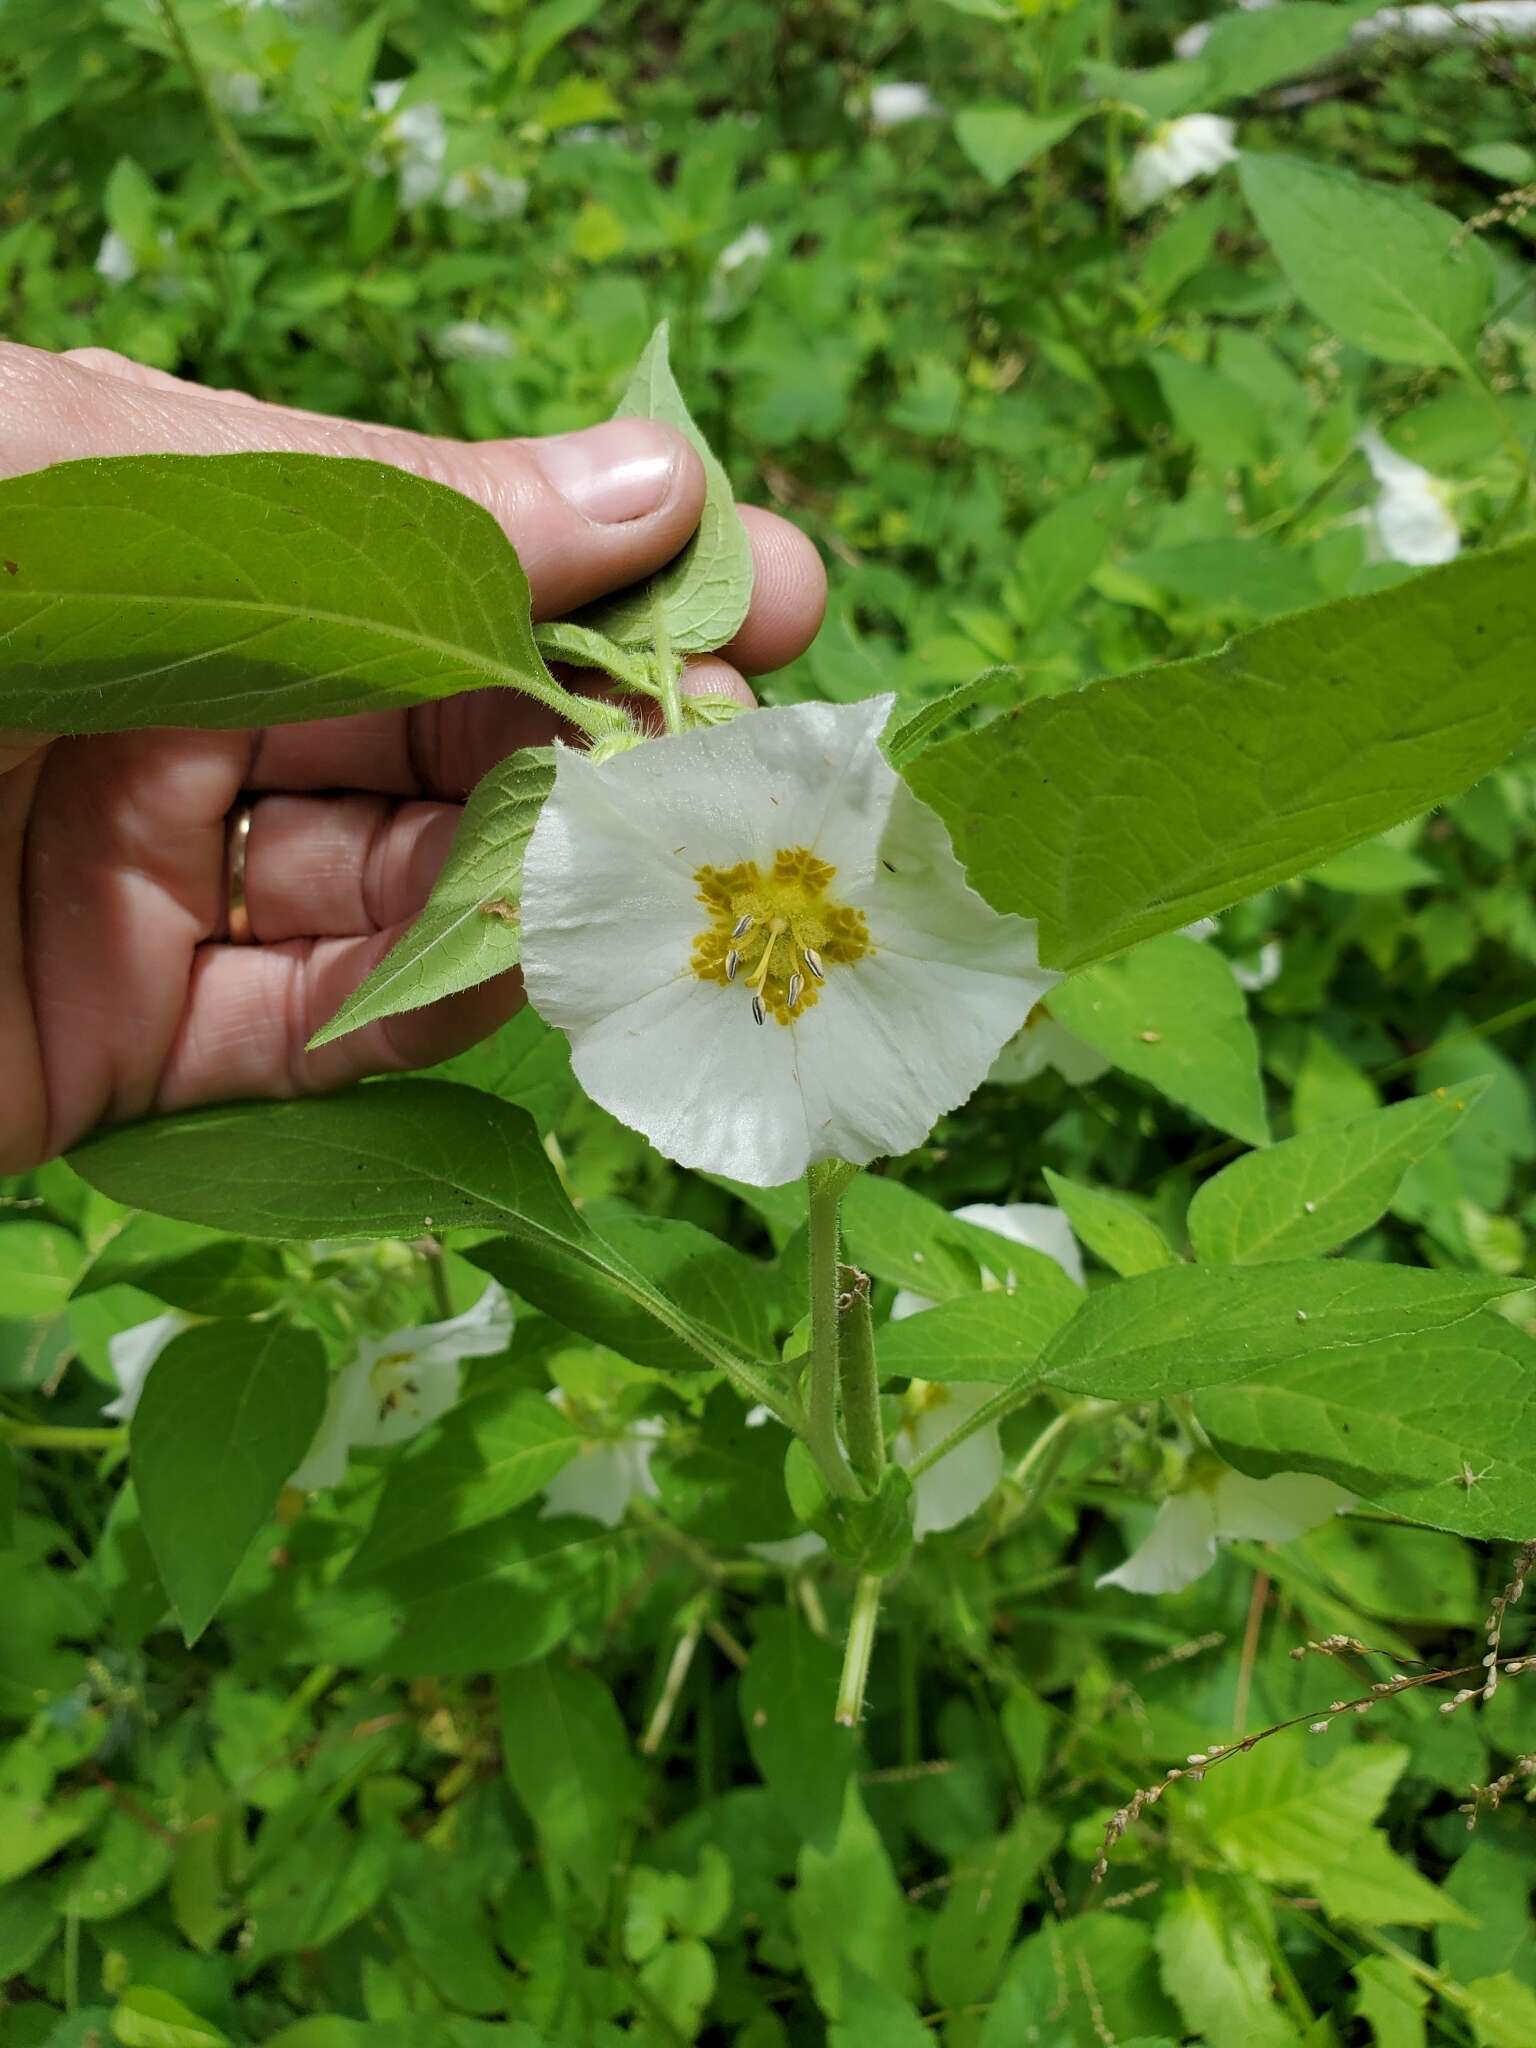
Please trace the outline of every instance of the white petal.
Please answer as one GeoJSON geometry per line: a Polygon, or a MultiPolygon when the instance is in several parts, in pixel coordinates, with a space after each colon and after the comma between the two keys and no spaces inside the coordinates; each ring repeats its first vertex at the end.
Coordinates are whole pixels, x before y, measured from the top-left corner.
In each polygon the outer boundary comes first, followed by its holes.
{"type": "Polygon", "coordinates": [[[288,1486],[305,1493],[340,1485],[345,1476],[349,1452],[367,1427],[372,1397],[369,1357],[361,1354],[331,1378],[323,1418],[306,1454],[288,1480],[288,1486]]]}
{"type": "Polygon", "coordinates": [[[654,1497],[658,1490],[649,1469],[654,1443],[649,1437],[637,1440],[634,1434],[618,1441],[591,1443],[546,1486],[541,1516],[576,1515],[612,1527],[621,1521],[633,1496],[654,1497]]]}
{"type": "Polygon", "coordinates": [[[1027,1203],[1000,1205],[981,1203],[963,1206],[952,1213],[960,1220],[971,1223],[1050,1257],[1079,1286],[1086,1285],[1081,1252],[1067,1216],[1054,1205],[1027,1203]]]}
{"type": "Polygon", "coordinates": [[[129,1421],[137,1408],[148,1373],[160,1354],[175,1337],[192,1326],[191,1319],[179,1311],[172,1311],[115,1334],[108,1341],[108,1361],[120,1391],[117,1397],[101,1409],[104,1415],[118,1421],[129,1421]]]}
{"type": "Polygon", "coordinates": [[[110,283],[119,284],[129,281],[137,274],[137,260],[126,238],[114,230],[109,230],[102,239],[94,265],[97,274],[110,283]]]}
{"type": "Polygon", "coordinates": [[[1291,1540],[1353,1506],[1354,1497],[1324,1477],[1300,1473],[1279,1473],[1265,1479],[1254,1479],[1228,1467],[1217,1480],[1213,1494],[1217,1538],[1280,1542],[1291,1540]]]}
{"type": "Polygon", "coordinates": [[[873,86],[870,96],[870,112],[873,125],[878,129],[889,129],[941,111],[939,104],[927,86],[920,82],[890,82],[873,86]]]}
{"type": "Polygon", "coordinates": [[[1196,179],[1211,174],[1236,158],[1234,122],[1222,116],[1194,113],[1163,124],[1133,153],[1121,191],[1127,210],[1137,212],[1196,179]]]}
{"type": "Polygon", "coordinates": [[[448,181],[443,192],[443,204],[449,211],[462,211],[468,218],[486,221],[499,221],[517,217],[525,211],[530,189],[527,179],[506,174],[490,166],[482,166],[473,170],[456,172],[448,181]]]}
{"type": "Polygon", "coordinates": [[[1210,1493],[1200,1487],[1169,1496],[1160,1507],[1149,1534],[1121,1566],[1099,1577],[1098,1586],[1115,1585],[1133,1593],[1152,1594],[1178,1591],[1197,1580],[1215,1561],[1217,1551],[1214,1502],[1210,1493]]]}
{"type": "MultiPolygon", "coordinates": [[[[993,1494],[1002,1476],[1003,1460],[999,1430],[994,1423],[978,1431],[914,1481],[914,1534],[917,1539],[955,1526],[977,1511],[993,1494]]],[[[919,1411],[894,1436],[891,1449],[895,1460],[905,1467],[941,1441],[996,1394],[997,1388],[991,1384],[957,1383],[929,1389],[919,1411]]]]}
{"type": "Polygon", "coordinates": [[[503,1287],[493,1279],[468,1311],[444,1321],[395,1332],[381,1341],[377,1350],[407,1352],[417,1361],[455,1362],[465,1358],[495,1356],[506,1349],[513,1335],[514,1319],[510,1301],[503,1287]]]}
{"type": "Polygon", "coordinates": [[[727,273],[749,265],[765,263],[772,250],[772,240],[767,229],[760,224],[752,224],[722,250],[716,261],[716,268],[727,273]]]}
{"type": "Polygon", "coordinates": [[[440,355],[454,360],[503,359],[514,354],[513,338],[503,330],[481,322],[467,320],[448,324],[437,332],[436,347],[440,355]]]}
{"type": "Polygon", "coordinates": [[[901,1320],[936,1306],[933,1300],[908,1289],[899,1289],[893,1301],[890,1312],[890,1320],[901,1320]]]}
{"type": "Polygon", "coordinates": [[[1028,1019],[1023,1029],[1003,1048],[989,1073],[989,1080],[1006,1085],[1021,1085],[1048,1070],[1055,1070],[1070,1086],[1085,1087],[1108,1071],[1112,1062],[1038,1008],[1028,1019]]]}
{"type": "Polygon", "coordinates": [[[1228,961],[1232,974],[1239,987],[1248,992],[1258,992],[1272,985],[1282,972],[1283,956],[1281,944],[1277,941],[1268,941],[1261,947],[1255,965],[1249,966],[1237,961],[1228,961]]]}

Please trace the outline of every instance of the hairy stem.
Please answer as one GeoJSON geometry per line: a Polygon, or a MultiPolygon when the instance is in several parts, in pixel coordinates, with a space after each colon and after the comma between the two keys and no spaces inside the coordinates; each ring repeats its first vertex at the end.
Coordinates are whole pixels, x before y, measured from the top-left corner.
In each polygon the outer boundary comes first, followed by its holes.
{"type": "Polygon", "coordinates": [[[680,689],[680,667],[672,647],[670,631],[665,614],[664,599],[659,589],[652,601],[652,618],[655,674],[665,730],[669,735],[683,731],[682,699],[680,689]]]}
{"type": "Polygon", "coordinates": [[[209,124],[234,173],[248,189],[259,196],[263,194],[262,182],[245,148],[220,104],[184,30],[175,0],[158,0],[158,7],[168,35],[182,63],[188,72],[209,124]]]}
{"type": "Polygon", "coordinates": [[[839,1268],[839,1365],[843,1426],[850,1461],[857,1476],[872,1490],[878,1487],[886,1460],[870,1302],[869,1276],[845,1264],[839,1268]]]}
{"type": "Polygon", "coordinates": [[[832,1492],[844,1498],[860,1498],[863,1492],[847,1460],[838,1431],[839,1355],[838,1262],[840,1236],[839,1213],[843,1181],[825,1167],[813,1165],[808,1171],[811,1350],[806,1442],[832,1492]]]}

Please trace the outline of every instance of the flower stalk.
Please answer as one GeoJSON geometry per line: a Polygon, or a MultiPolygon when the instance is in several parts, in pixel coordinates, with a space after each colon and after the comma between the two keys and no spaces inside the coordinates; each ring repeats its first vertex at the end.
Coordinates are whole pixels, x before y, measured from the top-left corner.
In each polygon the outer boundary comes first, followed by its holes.
{"type": "Polygon", "coordinates": [[[876,1574],[864,1574],[858,1581],[845,1649],[845,1654],[835,1712],[837,1724],[851,1728],[858,1726],[862,1718],[870,1663],[877,1630],[878,1615],[884,1580],[876,1574]]]}
{"type": "Polygon", "coordinates": [[[652,605],[654,671],[665,730],[670,735],[683,731],[683,717],[680,684],[680,666],[672,646],[670,632],[666,617],[664,598],[658,586],[652,605]]]}
{"type": "Polygon", "coordinates": [[[119,1426],[81,1427],[50,1424],[33,1424],[0,1417],[0,1442],[17,1448],[50,1449],[84,1452],[127,1447],[127,1429],[119,1426]]]}

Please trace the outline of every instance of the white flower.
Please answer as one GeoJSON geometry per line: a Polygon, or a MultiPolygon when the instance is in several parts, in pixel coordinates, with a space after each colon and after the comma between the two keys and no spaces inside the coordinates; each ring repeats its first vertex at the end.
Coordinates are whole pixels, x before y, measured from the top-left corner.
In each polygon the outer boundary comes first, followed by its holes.
{"type": "Polygon", "coordinates": [[[266,104],[265,88],[259,74],[248,70],[236,70],[225,73],[215,73],[211,80],[214,97],[225,110],[237,116],[250,117],[262,111],[266,104]]]}
{"type": "Polygon", "coordinates": [[[371,90],[374,110],[388,117],[383,130],[399,174],[401,202],[408,207],[423,203],[438,189],[447,149],[446,125],[440,108],[433,102],[419,102],[395,112],[407,82],[404,78],[376,83],[371,90]]]}
{"type": "Polygon", "coordinates": [[[1397,36],[1413,41],[1481,43],[1494,41],[1523,43],[1536,40],[1536,0],[1469,0],[1459,5],[1423,4],[1384,8],[1352,29],[1352,38],[1359,43],[1397,36]]]}
{"type": "Polygon", "coordinates": [[[1122,198],[1128,211],[1138,212],[1197,178],[1212,174],[1236,158],[1235,123],[1226,117],[1209,114],[1189,114],[1159,125],[1131,157],[1122,189],[1122,198]]]}
{"type": "MultiPolygon", "coordinates": [[[[981,1227],[1051,1258],[1079,1287],[1085,1284],[1080,1248],[1065,1213],[1053,1205],[1022,1203],[1002,1205],[982,1203],[966,1205],[951,1212],[958,1220],[981,1227]]],[[[932,1300],[908,1289],[899,1290],[891,1309],[891,1320],[898,1320],[935,1306],[932,1300]]],[[[1000,1286],[1012,1289],[1016,1277],[1010,1272],[1001,1283],[983,1271],[982,1291],[992,1291],[1000,1286]]]]}
{"type": "Polygon", "coordinates": [[[787,1538],[747,1543],[745,1547],[751,1554],[768,1563],[790,1570],[822,1554],[826,1548],[824,1540],[813,1531],[805,1530],[787,1538]]]}
{"type": "Polygon", "coordinates": [[[132,249],[124,236],[115,230],[109,230],[102,239],[94,265],[97,274],[110,283],[117,284],[128,282],[137,274],[138,264],[132,249]]]}
{"type": "Polygon", "coordinates": [[[1194,1460],[1186,1486],[1163,1501],[1149,1534],[1121,1566],[1100,1576],[1097,1585],[1116,1585],[1128,1591],[1147,1594],[1178,1591],[1197,1580],[1215,1561],[1219,1542],[1229,1540],[1287,1542],[1353,1506],[1353,1497],[1330,1481],[1314,1475],[1285,1472],[1263,1480],[1247,1477],[1211,1455],[1194,1460]]]}
{"type": "Polygon", "coordinates": [[[108,1361],[120,1391],[117,1397],[103,1408],[103,1415],[123,1422],[129,1421],[135,1413],[149,1370],[172,1339],[192,1326],[192,1319],[179,1311],[173,1310],[113,1335],[108,1342],[108,1361]]]}
{"type": "Polygon", "coordinates": [[[885,131],[917,119],[938,114],[943,110],[927,86],[920,82],[892,82],[874,85],[870,94],[870,115],[873,126],[878,130],[885,131]]]}
{"type": "Polygon", "coordinates": [[[1279,978],[1283,963],[1283,954],[1280,942],[1271,940],[1261,944],[1254,965],[1245,965],[1236,960],[1229,960],[1230,970],[1239,987],[1248,993],[1256,993],[1269,987],[1279,978]]]}
{"type": "Polygon", "coordinates": [[[1033,924],[995,912],[968,887],[942,824],[889,768],[877,744],[893,700],[886,696],[848,705],[808,703],[754,712],[726,725],[642,744],[601,764],[560,747],[554,788],[531,836],[524,864],[523,972],[530,1000],[571,1038],[574,1072],[589,1095],[679,1163],[763,1186],[787,1183],[814,1161],[839,1158],[860,1164],[919,1145],[939,1115],[968,1098],[1035,1001],[1058,977],[1038,966],[1033,924]]]}
{"type": "Polygon", "coordinates": [[[772,252],[772,239],[762,224],[752,224],[721,251],[712,270],[704,308],[706,319],[717,320],[728,318],[740,309],[760,281],[772,252]]]}
{"type": "MultiPolygon", "coordinates": [[[[914,1481],[914,1540],[948,1529],[967,1519],[991,1497],[1003,1474],[1003,1456],[998,1426],[994,1423],[981,1428],[914,1481]]],[[[937,1383],[913,1380],[904,1398],[904,1418],[892,1438],[891,1453],[895,1461],[905,1467],[927,1452],[997,1394],[998,1386],[988,1383],[937,1383]]]]}
{"type": "MultiPolygon", "coordinates": [[[[655,1417],[642,1417],[630,1425],[617,1439],[592,1439],[584,1444],[579,1455],[545,1486],[541,1516],[574,1515],[614,1527],[622,1520],[633,1498],[655,1498],[659,1490],[649,1468],[656,1445],[664,1433],[664,1424],[655,1417]]],[[[551,1402],[564,1410],[566,1403],[558,1388],[550,1391],[551,1402]]]]}
{"type": "Polygon", "coordinates": [[[365,1341],[352,1361],[332,1378],[325,1413],[313,1442],[288,1484],[304,1492],[337,1485],[344,1475],[352,1448],[390,1446],[413,1438],[453,1406],[459,1395],[461,1360],[472,1357],[493,1356],[505,1349],[512,1335],[513,1314],[505,1291],[493,1280],[470,1311],[444,1322],[396,1331],[380,1339],[365,1341]]]}
{"type": "Polygon", "coordinates": [[[1357,441],[1380,488],[1371,519],[1374,538],[1387,559],[1417,566],[1439,565],[1455,558],[1460,550],[1460,534],[1447,487],[1416,463],[1398,453],[1375,431],[1367,428],[1357,441]]]}
{"type": "Polygon", "coordinates": [[[471,219],[487,221],[507,220],[521,215],[526,208],[530,189],[528,179],[504,173],[489,165],[457,172],[448,181],[443,193],[443,203],[446,208],[462,212],[471,219]]]}
{"type": "Polygon", "coordinates": [[[436,340],[438,353],[448,359],[506,359],[515,353],[515,344],[512,337],[502,329],[476,321],[465,320],[448,324],[439,331],[436,340]]]}

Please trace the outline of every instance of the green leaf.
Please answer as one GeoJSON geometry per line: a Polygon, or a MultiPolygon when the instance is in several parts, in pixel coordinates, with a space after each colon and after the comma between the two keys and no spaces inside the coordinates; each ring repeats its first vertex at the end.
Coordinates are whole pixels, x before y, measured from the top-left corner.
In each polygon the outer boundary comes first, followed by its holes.
{"type": "MultiPolygon", "coordinates": [[[[626,1263],[573,1209],[525,1111],[451,1083],[404,1080],[375,1083],[329,1098],[206,1109],[103,1132],[76,1150],[70,1161],[89,1183],[135,1206],[267,1239],[407,1237],[465,1227],[507,1232],[507,1244],[477,1247],[475,1260],[499,1275],[505,1270],[536,1305],[581,1314],[604,1332],[597,1339],[651,1363],[660,1346],[671,1365],[685,1364],[689,1346],[724,1364],[723,1344],[626,1263]]],[[[707,1235],[680,1224],[668,1226],[670,1248],[687,1232],[686,1265],[707,1235]]]]}
{"type": "Polygon", "coordinates": [[[1354,23],[1376,11],[1376,0],[1359,0],[1359,4],[1324,4],[1324,0],[1295,0],[1257,12],[1240,11],[1217,17],[1199,55],[1208,79],[1201,103],[1213,107],[1231,99],[1249,97],[1278,82],[1312,71],[1349,45],[1354,23]]]}
{"type": "Polygon", "coordinates": [[[904,1998],[915,1990],[911,1961],[911,1912],[880,1835],[864,1807],[855,1781],[844,1786],[841,1813],[834,1840],[825,1848],[810,1840],[801,1850],[790,1910],[804,1969],[819,2007],[833,2021],[843,2017],[845,1972],[854,1971],[904,1998]]]}
{"type": "Polygon", "coordinates": [[[1224,1456],[1256,1477],[1287,1469],[1320,1473],[1377,1506],[1417,1522],[1479,1538],[1523,1539],[1536,1523],[1536,1341],[1496,1315],[1479,1315],[1461,1325],[1301,1358],[1246,1384],[1207,1388],[1196,1410],[1224,1456]]]}
{"type": "Polygon", "coordinates": [[[14,1547],[15,1535],[15,1519],[18,1494],[18,1476],[15,1456],[8,1446],[0,1445],[0,1551],[8,1551],[14,1547]]]}
{"type": "Polygon", "coordinates": [[[1219,475],[1236,468],[1258,466],[1264,455],[1263,422],[1243,387],[1219,371],[1168,350],[1151,351],[1146,360],[1156,378],[1177,430],[1193,444],[1200,460],[1219,475]]]}
{"type": "Polygon", "coordinates": [[[1189,1884],[1166,1900],[1157,1920],[1155,1939],[1166,1987],[1177,2002],[1189,2028],[1207,2042],[1241,2043],[1243,2048],[1301,2048],[1302,2038],[1278,2006],[1274,1982],[1263,1942],[1237,1904],[1189,1884]]]}
{"type": "Polygon", "coordinates": [[[1126,957],[1082,971],[1051,992],[1047,1005],[1052,1017],[1124,1070],[1209,1122],[1255,1145],[1266,1144],[1269,1135],[1257,1037],[1248,1019],[1245,999],[1220,950],[1172,933],[1148,942],[1126,957]]]}
{"type": "Polygon", "coordinates": [[[130,1462],[146,1536],[185,1640],[192,1644],[205,1628],[254,1537],[271,1517],[280,1489],[306,1453],[324,1413],[327,1383],[323,1349],[315,1336],[280,1323],[223,1322],[198,1326],[173,1339],[151,1370],[130,1428],[130,1462]]]}
{"type": "Polygon", "coordinates": [[[372,1524],[349,1569],[364,1574],[511,1512],[542,1489],[580,1451],[582,1438],[562,1413],[540,1394],[530,1389],[494,1385],[456,1407],[393,1458],[372,1524]]]}
{"type": "Polygon", "coordinates": [[[928,1983],[934,1999],[945,2008],[985,2004],[992,1993],[1014,1939],[1021,1908],[1034,1889],[1039,1870],[1061,1842],[1061,1824],[1039,1808],[1024,1811],[1005,1834],[973,1844],[957,1862],[927,1943],[926,1964],[928,1983]]]}
{"type": "Polygon", "coordinates": [[[753,562],[745,529],[737,513],[728,478],[693,420],[669,366],[669,324],[663,320],[652,336],[613,416],[660,420],[684,433],[700,456],[708,483],[698,531],[672,563],[644,583],[587,608],[576,623],[625,647],[650,647],[654,639],[656,607],[661,606],[672,647],[678,653],[713,651],[729,642],[745,618],[752,592],[753,562]]]}
{"type": "Polygon", "coordinates": [[[1317,1764],[1295,1738],[1270,1743],[1244,1760],[1240,1770],[1226,1765],[1202,1784],[1199,1801],[1203,1822],[1218,1850],[1233,1867],[1272,1883],[1309,1883],[1317,1872],[1350,1853],[1366,1836],[1408,1762],[1408,1750],[1398,1744],[1352,1744],[1317,1764]]]}
{"type": "Polygon", "coordinates": [[[1116,464],[1105,476],[1051,506],[1032,523],[1019,546],[1010,597],[1029,624],[1036,628],[1067,609],[1105,558],[1123,520],[1142,465],[1129,461],[1116,464]]]}
{"type": "Polygon", "coordinates": [[[1116,1195],[1082,1185],[1046,1169],[1044,1176],[1057,1205],[1063,1210],[1079,1239],[1116,1273],[1126,1278],[1173,1264],[1175,1256],[1155,1223],[1138,1208],[1116,1195]]]}
{"type": "Polygon", "coordinates": [[[600,1908],[610,1889],[625,1828],[640,1795],[642,1781],[624,1724],[606,1687],[596,1675],[549,1660],[502,1674],[498,1683],[503,1758],[514,1792],[536,1825],[544,1852],[568,1868],[590,1900],[600,1908]]]}
{"type": "Polygon", "coordinates": [[[1296,294],[1315,317],[1347,340],[1390,363],[1467,370],[1490,302],[1493,272],[1486,250],[1457,219],[1408,191],[1364,180],[1345,170],[1292,156],[1243,154],[1238,173],[1245,198],[1296,294]]]}
{"type": "Polygon", "coordinates": [[[219,2048],[228,2038],[169,1992],[150,1986],[130,1986],[122,1992],[110,2020],[113,2035],[123,2048],[219,2048]]]}
{"type": "Polygon", "coordinates": [[[67,1303],[87,1254],[74,1233],[44,1220],[26,1219],[0,1224],[0,1313],[13,1318],[44,1318],[58,1313],[67,1303]]]}
{"type": "Polygon", "coordinates": [[[1068,1304],[1066,1314],[1080,1302],[1082,1293],[1050,1256],[951,1213],[907,1185],[884,1175],[862,1174],[850,1184],[841,1202],[844,1257],[876,1278],[937,1302],[975,1295],[985,1273],[1003,1287],[1012,1282],[1045,1302],[1068,1304]]]}
{"type": "Polygon", "coordinates": [[[1023,1385],[1025,1379],[1041,1377],[1040,1362],[1050,1340],[1069,1325],[1083,1302],[1083,1292],[1052,1262],[1042,1260],[1039,1275],[1033,1268],[1015,1292],[974,1293],[883,1325],[876,1338],[881,1378],[914,1377],[937,1381],[980,1382],[1023,1385]]]}
{"type": "Polygon", "coordinates": [[[754,1764],[779,1807],[802,1840],[829,1849],[835,1837],[856,1743],[853,1731],[835,1724],[834,1713],[841,1663],[838,1647],[827,1638],[812,1634],[798,1614],[781,1609],[758,1613],[756,1639],[739,1687],[742,1720],[754,1764]]]}
{"type": "Polygon", "coordinates": [[[494,683],[548,698],[552,685],[532,638],[528,585],[514,552],[491,514],[457,492],[382,464],[309,454],[93,457],[0,482],[0,630],[8,655],[0,681],[0,726],[54,733],[104,732],[167,725],[227,729],[405,706],[494,683]]]}
{"type": "Polygon", "coordinates": [[[1317,1353],[1416,1336],[1464,1323],[1490,1302],[1527,1284],[1425,1269],[1315,1259],[1257,1268],[1177,1266],[1094,1291],[1046,1350],[1037,1375],[1052,1385],[1113,1400],[1142,1401],[1264,1374],[1317,1353]]]}
{"type": "Polygon", "coordinates": [[[450,851],[427,902],[407,932],[310,1042],[310,1051],[377,1019],[409,1011],[477,985],[517,965],[521,957],[521,892],[523,852],[554,779],[552,749],[520,749],[491,769],[468,798],[450,851]]]}
{"type": "Polygon", "coordinates": [[[882,747],[892,766],[901,771],[950,719],[984,700],[995,691],[1012,685],[1011,696],[1018,696],[1019,670],[1008,664],[998,664],[951,688],[887,731],[882,738],[882,747]]]}
{"type": "Polygon", "coordinates": [[[220,1316],[256,1315],[275,1306],[287,1288],[290,1280],[280,1251],[191,1223],[147,1214],[135,1214],[106,1242],[76,1284],[73,1296],[77,1300],[121,1284],[136,1287],[189,1314],[220,1316]]]}
{"type": "Polygon", "coordinates": [[[1042,957],[1070,969],[1175,928],[1301,871],[1470,785],[1520,743],[1536,721],[1536,675],[1529,660],[1529,591],[1536,574],[1536,540],[1499,550],[1469,555],[1388,591],[1323,606],[1264,626],[1206,657],[1163,665],[1024,706],[976,731],[930,747],[907,770],[912,787],[943,816],[972,883],[998,908],[1040,918],[1042,957]]]}
{"type": "Polygon", "coordinates": [[[1088,104],[1052,114],[1029,113],[1010,102],[988,102],[960,110],[954,120],[956,137],[964,154],[986,181],[998,190],[1073,130],[1094,109],[1088,104]]]}
{"type": "Polygon", "coordinates": [[[1212,1263],[1254,1263],[1310,1257],[1336,1248],[1370,1227],[1388,1208],[1407,1169],[1450,1135],[1487,1085],[1474,1083],[1460,1089],[1404,1102],[1343,1125],[1325,1126],[1238,1160],[1198,1189],[1189,1210],[1188,1227],[1198,1258],[1212,1263]]]}

